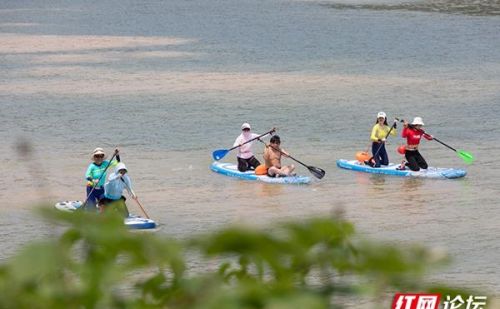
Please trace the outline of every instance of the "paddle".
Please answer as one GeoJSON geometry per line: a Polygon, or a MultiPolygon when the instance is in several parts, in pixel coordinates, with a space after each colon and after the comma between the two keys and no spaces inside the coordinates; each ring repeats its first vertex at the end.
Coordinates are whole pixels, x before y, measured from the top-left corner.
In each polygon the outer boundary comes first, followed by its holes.
{"type": "MultiPolygon", "coordinates": [[[[279,149],[276,148],[270,145],[267,145],[266,143],[266,146],[270,147],[277,151],[278,151],[283,155],[284,155],[300,164],[306,167],[316,178],[321,179],[325,176],[326,172],[322,169],[317,167],[307,165],[304,163],[296,159],[291,156],[286,154],[279,149]]],[[[263,141],[261,141],[261,142],[265,144],[263,141]]]]}
{"type": "MultiPolygon", "coordinates": [[[[378,154],[385,142],[381,142],[377,150],[373,156],[364,163],[373,167],[374,165],[372,161],[373,158],[377,157],[378,154]]],[[[390,128],[385,137],[385,139],[387,139],[392,131],[396,126],[397,121],[399,121],[398,117],[397,119],[396,117],[395,120],[393,124],[390,128]]]]}
{"type": "MultiPolygon", "coordinates": [[[[471,164],[473,163],[475,159],[473,155],[463,150],[458,150],[450,146],[436,138],[437,137],[432,136],[432,139],[446,147],[452,150],[467,164],[471,164]]],[[[420,131],[425,134],[427,134],[424,130],[420,129],[417,129],[420,131]]],[[[410,127],[416,129],[413,125],[409,124],[407,125],[410,127]]],[[[405,122],[402,118],[401,122],[405,122]]]]}
{"type": "Polygon", "coordinates": [[[237,148],[238,148],[243,145],[270,134],[274,133],[276,130],[276,128],[273,128],[273,129],[267,132],[249,140],[245,142],[240,145],[235,146],[229,149],[223,149],[215,150],[212,155],[215,161],[216,160],[217,161],[223,158],[228,152],[237,148]]]}
{"type": "MultiPolygon", "coordinates": [[[[99,178],[97,183],[97,185],[105,174],[106,176],[106,172],[109,167],[111,164],[114,158],[117,154],[118,153],[116,149],[113,155],[110,160],[109,160],[107,165],[103,172],[99,178]]],[[[92,189],[87,196],[86,199],[81,207],[77,208],[84,210],[86,206],[90,196],[91,196],[96,187],[95,184],[92,189]]]]}
{"type": "Polygon", "coordinates": [[[150,217],[149,217],[141,203],[140,203],[136,194],[135,193],[128,185],[123,179],[122,177],[121,179],[122,181],[126,186],[132,195],[132,199],[136,202],[147,219],[150,219],[150,217]],[[135,199],[134,197],[135,195],[135,199]]]}
{"type": "Polygon", "coordinates": [[[458,156],[463,159],[465,163],[470,164],[472,164],[473,163],[475,159],[472,154],[462,150],[458,150],[446,144],[438,139],[434,137],[433,136],[433,140],[434,140],[452,150],[455,151],[458,156]]]}

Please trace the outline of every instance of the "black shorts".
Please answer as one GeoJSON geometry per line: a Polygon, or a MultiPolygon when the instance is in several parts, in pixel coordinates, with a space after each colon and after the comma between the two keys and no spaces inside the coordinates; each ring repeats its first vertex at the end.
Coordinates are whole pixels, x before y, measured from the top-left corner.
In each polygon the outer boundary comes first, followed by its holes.
{"type": "Polygon", "coordinates": [[[259,166],[261,164],[260,163],[253,155],[251,158],[245,159],[238,157],[237,156],[238,164],[238,169],[240,172],[244,172],[248,170],[253,170],[259,166]]]}
{"type": "MultiPolygon", "coordinates": [[[[106,205],[113,202],[117,201],[118,200],[114,200],[104,197],[100,199],[99,204],[102,205],[106,205]]],[[[126,197],[123,196],[122,195],[120,199],[124,199],[122,200],[126,201],[126,197]]]]}

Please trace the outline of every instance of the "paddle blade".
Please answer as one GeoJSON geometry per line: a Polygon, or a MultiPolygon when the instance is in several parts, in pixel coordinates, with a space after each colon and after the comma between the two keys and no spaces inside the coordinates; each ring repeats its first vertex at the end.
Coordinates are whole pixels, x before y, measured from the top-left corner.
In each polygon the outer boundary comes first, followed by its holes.
{"type": "Polygon", "coordinates": [[[475,159],[473,155],[469,153],[462,150],[457,150],[457,155],[463,159],[465,163],[470,164],[472,164],[473,163],[475,159]]]}
{"type": "Polygon", "coordinates": [[[323,169],[311,166],[308,166],[309,171],[313,174],[316,178],[321,179],[324,177],[326,172],[323,169]]]}
{"type": "Polygon", "coordinates": [[[214,151],[212,155],[214,159],[215,160],[217,161],[223,158],[229,151],[225,149],[220,149],[215,151],[214,151]]]}

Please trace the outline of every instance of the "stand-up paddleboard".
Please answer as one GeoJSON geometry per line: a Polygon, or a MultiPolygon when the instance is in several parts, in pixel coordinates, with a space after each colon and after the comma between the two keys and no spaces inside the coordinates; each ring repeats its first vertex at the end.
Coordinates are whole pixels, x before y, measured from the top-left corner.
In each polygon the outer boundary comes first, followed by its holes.
{"type": "Polygon", "coordinates": [[[310,177],[306,176],[299,176],[277,177],[270,177],[266,175],[256,175],[254,171],[250,171],[240,172],[235,164],[229,163],[213,162],[210,167],[212,171],[228,176],[235,177],[247,180],[260,181],[268,183],[289,184],[307,184],[311,182],[310,177]]]}
{"type": "Polygon", "coordinates": [[[395,164],[391,163],[387,166],[383,166],[376,168],[363,164],[356,160],[349,160],[341,159],[336,161],[338,167],[350,170],[376,174],[382,174],[399,176],[410,177],[432,178],[443,179],[449,179],[460,178],[465,176],[467,172],[463,169],[447,168],[440,168],[430,167],[426,170],[422,169],[419,171],[411,171],[407,166],[405,170],[398,170],[399,164],[395,164]]]}
{"type": "MultiPolygon", "coordinates": [[[[152,229],[156,228],[156,224],[153,220],[134,215],[128,215],[130,216],[124,219],[124,223],[128,228],[133,229],[152,229]]],[[[55,208],[59,210],[64,211],[72,212],[76,210],[82,206],[83,202],[79,201],[63,201],[55,204],[55,208]]]]}

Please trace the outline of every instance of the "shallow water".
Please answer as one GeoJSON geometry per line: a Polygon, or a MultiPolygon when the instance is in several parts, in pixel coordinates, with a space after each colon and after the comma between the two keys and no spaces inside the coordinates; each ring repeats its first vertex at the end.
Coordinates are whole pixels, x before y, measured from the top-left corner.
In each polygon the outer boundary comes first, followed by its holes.
{"type": "MultiPolygon", "coordinates": [[[[446,249],[455,260],[451,266],[431,275],[431,279],[461,285],[468,285],[490,293],[500,293],[498,179],[499,172],[498,119],[500,112],[500,18],[494,14],[455,14],[456,8],[437,12],[420,9],[394,9],[382,6],[382,1],[368,1],[368,6],[341,7],[340,2],[310,1],[173,1],[144,2],[140,1],[74,2],[11,1],[0,4],[0,152],[2,157],[0,187],[0,258],[6,258],[27,241],[58,233],[53,227],[32,217],[33,203],[44,199],[51,204],[62,199],[84,199],[83,177],[91,150],[99,145],[109,152],[118,145],[139,197],[151,217],[162,225],[159,232],[181,237],[232,223],[264,224],[271,221],[329,214],[334,209],[341,209],[363,234],[398,243],[417,242],[446,249]],[[380,109],[392,117],[410,118],[421,115],[428,131],[450,145],[473,153],[478,160],[468,168],[454,152],[434,142],[423,141],[421,151],[431,166],[467,168],[468,176],[459,180],[408,179],[362,174],[337,169],[335,159],[354,157],[355,152],[367,149],[369,132],[380,109]],[[297,159],[326,170],[326,177],[307,186],[283,186],[243,182],[210,172],[212,150],[231,147],[242,122],[249,121],[257,133],[277,127],[285,148],[297,159]],[[14,145],[26,139],[34,148],[30,156],[20,156],[14,145]]],[[[388,150],[392,162],[401,160],[395,149],[403,141],[400,137],[389,140],[388,150]]],[[[253,146],[260,159],[262,145],[253,146]]],[[[299,166],[298,173],[309,174],[308,170],[299,166]]],[[[236,160],[232,152],[224,160],[236,160]]],[[[129,204],[132,211],[140,212],[135,205],[129,204]]]]}

